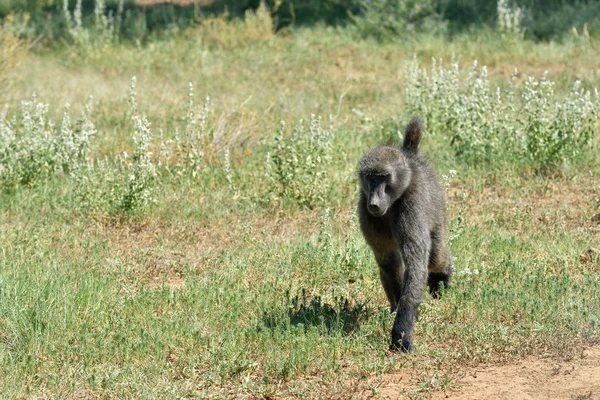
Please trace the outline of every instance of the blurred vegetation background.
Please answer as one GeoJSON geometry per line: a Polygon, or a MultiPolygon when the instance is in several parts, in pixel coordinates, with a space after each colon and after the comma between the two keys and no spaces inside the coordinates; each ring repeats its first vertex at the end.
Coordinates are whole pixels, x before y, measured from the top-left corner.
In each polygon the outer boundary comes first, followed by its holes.
{"type": "MultiPolygon", "coordinates": [[[[512,1],[482,0],[268,0],[263,2],[270,11],[277,30],[291,26],[308,26],[318,24],[333,26],[354,26],[360,36],[386,40],[395,39],[420,31],[434,32],[450,36],[479,29],[494,29],[498,27],[498,7],[501,2],[510,9],[519,9],[519,29],[524,37],[536,40],[558,40],[573,32],[574,26],[581,34],[586,24],[585,34],[598,32],[600,27],[600,2],[589,0],[526,0],[512,1]]],[[[260,0],[80,0],[83,25],[93,22],[95,13],[99,8],[105,10],[108,15],[122,13],[122,25],[118,35],[123,39],[136,41],[180,31],[208,16],[223,16],[229,19],[242,19],[248,10],[256,10],[262,5],[260,0]]],[[[52,43],[68,34],[64,13],[65,5],[71,10],[77,8],[77,0],[0,0],[0,19],[12,14],[26,15],[32,20],[28,32],[33,38],[44,34],[45,42],[52,43]]]]}

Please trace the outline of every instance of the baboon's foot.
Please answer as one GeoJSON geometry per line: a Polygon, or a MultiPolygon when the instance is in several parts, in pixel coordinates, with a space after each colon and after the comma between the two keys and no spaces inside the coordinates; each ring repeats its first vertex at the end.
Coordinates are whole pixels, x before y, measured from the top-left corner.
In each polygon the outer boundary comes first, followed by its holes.
{"type": "Polygon", "coordinates": [[[450,275],[445,273],[429,273],[428,278],[428,283],[430,294],[435,298],[439,298],[440,294],[440,287],[442,283],[444,288],[444,289],[448,289],[450,285],[450,275]]]}

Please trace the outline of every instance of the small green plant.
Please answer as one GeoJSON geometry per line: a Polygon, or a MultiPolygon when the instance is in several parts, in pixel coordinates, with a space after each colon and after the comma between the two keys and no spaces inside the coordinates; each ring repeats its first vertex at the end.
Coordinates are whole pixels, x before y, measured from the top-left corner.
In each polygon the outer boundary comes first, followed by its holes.
{"type": "Polygon", "coordinates": [[[74,176],[77,202],[81,209],[88,213],[98,213],[113,217],[143,213],[154,200],[153,194],[155,187],[156,169],[151,157],[149,147],[151,139],[150,124],[145,117],[135,116],[132,121],[134,126],[133,139],[136,145],[132,155],[124,152],[111,159],[107,158],[92,161],[78,170],[74,176]]]}
{"type": "Polygon", "coordinates": [[[153,194],[155,185],[156,169],[150,149],[150,145],[152,137],[149,122],[145,116],[136,115],[137,109],[135,95],[135,88],[136,78],[133,76],[129,91],[129,110],[133,127],[133,139],[135,147],[131,156],[126,152],[119,154],[111,160],[107,158],[93,161],[88,161],[84,168],[79,168],[74,175],[76,186],[76,195],[79,203],[83,209],[89,212],[102,212],[112,216],[121,216],[143,211],[154,201],[153,194]]]}
{"type": "Polygon", "coordinates": [[[467,198],[468,198],[467,194],[463,192],[461,196],[461,200],[459,213],[457,217],[450,227],[449,232],[449,243],[452,245],[453,242],[462,236],[465,232],[465,224],[466,206],[467,198]]]}
{"type": "Polygon", "coordinates": [[[321,126],[321,119],[312,115],[310,121],[309,132],[305,132],[303,121],[299,122],[293,130],[290,136],[285,136],[285,122],[281,123],[273,150],[267,161],[266,169],[269,177],[273,182],[269,186],[272,191],[278,190],[276,197],[293,200],[300,206],[312,209],[323,202],[325,193],[327,176],[326,169],[331,159],[332,139],[331,127],[325,131],[321,126]],[[271,167],[271,161],[274,167],[271,167]]]}
{"type": "Polygon", "coordinates": [[[457,171],[455,170],[450,170],[449,169],[448,174],[443,174],[442,177],[443,182],[445,191],[447,194],[449,187],[450,189],[450,182],[453,177],[457,175],[457,171]]]}
{"type": "Polygon", "coordinates": [[[364,243],[362,236],[359,232],[358,227],[357,209],[355,207],[351,212],[349,217],[345,223],[346,225],[344,230],[345,232],[343,245],[338,247],[337,256],[335,264],[340,266],[349,283],[353,283],[363,277],[363,272],[360,267],[364,259],[361,250],[364,243]]]}
{"type": "Polygon", "coordinates": [[[137,209],[142,209],[149,205],[153,200],[152,196],[154,179],[156,175],[155,167],[151,159],[151,153],[149,149],[151,138],[150,124],[145,116],[134,116],[133,120],[134,126],[134,132],[133,139],[136,145],[131,163],[127,164],[125,171],[129,173],[126,188],[119,205],[119,211],[127,212],[131,212],[137,209]]]}
{"type": "Polygon", "coordinates": [[[330,219],[331,219],[331,208],[326,208],[323,212],[321,219],[319,228],[319,232],[317,242],[322,249],[327,252],[332,250],[332,227],[330,219]]]}
{"type": "MultiPolygon", "coordinates": [[[[449,228],[449,234],[448,241],[450,246],[465,233],[465,228],[466,204],[468,196],[464,191],[461,196],[460,209],[458,215],[455,219],[450,219],[449,228]]],[[[450,187],[450,182],[457,174],[457,170],[449,170],[448,174],[443,174],[442,179],[446,194],[447,194],[450,187]]],[[[448,200],[445,201],[448,203],[448,200]]]]}
{"type": "Polygon", "coordinates": [[[237,195],[237,188],[234,182],[233,175],[233,171],[231,165],[230,156],[230,152],[228,148],[226,148],[223,155],[223,168],[228,187],[230,191],[237,195]]]}
{"type": "Polygon", "coordinates": [[[199,176],[202,167],[206,165],[206,158],[214,156],[214,154],[206,154],[210,146],[210,136],[207,127],[207,121],[210,109],[210,96],[206,97],[200,114],[196,116],[193,86],[191,82],[189,84],[187,111],[184,119],[185,125],[181,135],[177,129],[174,142],[175,146],[174,154],[177,162],[178,173],[187,173],[194,177],[199,176]]]}
{"type": "MultiPolygon", "coordinates": [[[[217,159],[218,149],[213,141],[213,130],[209,129],[208,123],[211,101],[209,96],[206,97],[202,108],[198,114],[194,98],[194,90],[191,81],[188,85],[188,99],[185,116],[181,119],[181,124],[177,124],[171,137],[166,137],[161,130],[159,165],[164,166],[166,171],[177,176],[190,176],[194,178],[200,177],[211,161],[217,159]]],[[[135,95],[130,95],[130,109],[135,109],[135,95]]]]}
{"type": "Polygon", "coordinates": [[[335,215],[331,208],[327,207],[320,214],[318,225],[318,234],[316,240],[316,245],[308,241],[305,245],[305,252],[311,259],[310,263],[313,265],[322,265],[326,266],[333,279],[339,282],[348,283],[354,283],[364,275],[364,271],[360,267],[364,265],[365,256],[361,251],[364,245],[364,241],[358,227],[356,208],[352,210],[349,216],[344,222],[341,235],[335,228],[336,220],[340,215],[335,215]]]}

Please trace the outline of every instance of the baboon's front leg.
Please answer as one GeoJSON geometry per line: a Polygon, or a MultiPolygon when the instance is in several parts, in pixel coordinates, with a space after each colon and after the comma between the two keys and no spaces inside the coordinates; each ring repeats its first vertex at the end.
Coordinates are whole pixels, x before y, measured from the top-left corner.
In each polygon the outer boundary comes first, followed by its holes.
{"type": "Polygon", "coordinates": [[[434,298],[438,298],[440,294],[440,284],[443,284],[445,290],[449,288],[453,270],[453,257],[448,245],[445,241],[445,234],[441,231],[442,227],[439,227],[431,233],[431,249],[429,257],[429,268],[428,284],[430,293],[434,298]]]}
{"type": "Polygon", "coordinates": [[[403,274],[402,273],[402,259],[400,253],[396,248],[394,250],[386,252],[380,252],[374,251],[377,262],[379,266],[380,273],[380,277],[382,284],[390,305],[390,312],[394,312],[397,308],[397,304],[401,295],[403,274]]]}
{"type": "Polygon", "coordinates": [[[400,349],[406,352],[414,350],[413,339],[414,322],[418,319],[418,308],[422,302],[425,288],[427,282],[428,272],[427,266],[430,243],[428,240],[417,241],[413,239],[406,239],[402,245],[402,253],[405,269],[403,286],[397,307],[397,312],[392,330],[391,349],[400,349]]]}

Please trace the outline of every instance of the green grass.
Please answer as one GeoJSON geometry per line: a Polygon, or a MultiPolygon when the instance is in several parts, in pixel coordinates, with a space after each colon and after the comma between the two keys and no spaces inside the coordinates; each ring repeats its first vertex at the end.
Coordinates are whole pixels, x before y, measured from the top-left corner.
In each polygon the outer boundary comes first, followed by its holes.
{"type": "Polygon", "coordinates": [[[246,396],[328,398],[373,390],[383,373],[411,370],[418,378],[412,394],[449,387],[455,366],[516,359],[531,354],[567,355],[600,339],[599,259],[580,257],[587,249],[600,247],[600,230],[590,219],[600,212],[596,201],[600,170],[593,154],[586,153],[549,175],[538,175],[502,159],[493,167],[468,166],[456,159],[444,131],[428,132],[424,148],[440,174],[458,170],[450,185],[448,201],[452,232],[463,232],[451,245],[457,261],[454,285],[438,302],[426,296],[416,330],[417,354],[406,355],[387,352],[391,321],[373,257],[361,236],[354,213],[357,196],[355,169],[360,155],[372,146],[395,137],[395,129],[405,124],[403,63],[415,54],[426,66],[432,56],[448,59],[453,52],[490,67],[490,80],[501,85],[515,66],[526,73],[539,74],[546,68],[561,94],[570,88],[576,76],[587,86],[600,86],[594,67],[600,59],[589,45],[520,42],[505,43],[488,36],[461,36],[450,42],[430,36],[394,45],[350,41],[343,31],[319,28],[228,51],[216,49],[194,36],[151,43],[147,47],[109,46],[101,53],[78,59],[76,49],[64,48],[32,54],[19,68],[10,91],[0,91],[0,99],[12,112],[35,91],[39,99],[52,105],[49,114],[59,121],[66,101],[78,115],[90,95],[94,97],[92,155],[102,157],[134,149],[128,112],[128,88],[132,76],[137,76],[137,109],[148,115],[154,136],[153,155],[159,155],[159,130],[170,139],[186,114],[188,82],[193,82],[198,113],[205,95],[212,96],[208,122],[215,135],[207,148],[210,152],[197,177],[160,166],[152,204],[124,218],[88,212],[78,202],[76,182],[60,174],[0,196],[0,393],[2,398],[69,398],[221,398],[246,396]],[[325,164],[328,185],[313,211],[276,196],[264,174],[264,159],[274,146],[280,120],[291,126],[313,114],[333,117],[332,160],[325,164]],[[223,149],[231,149],[231,187],[223,163],[223,149]],[[457,223],[463,191],[467,193],[463,225],[457,223]]]}

